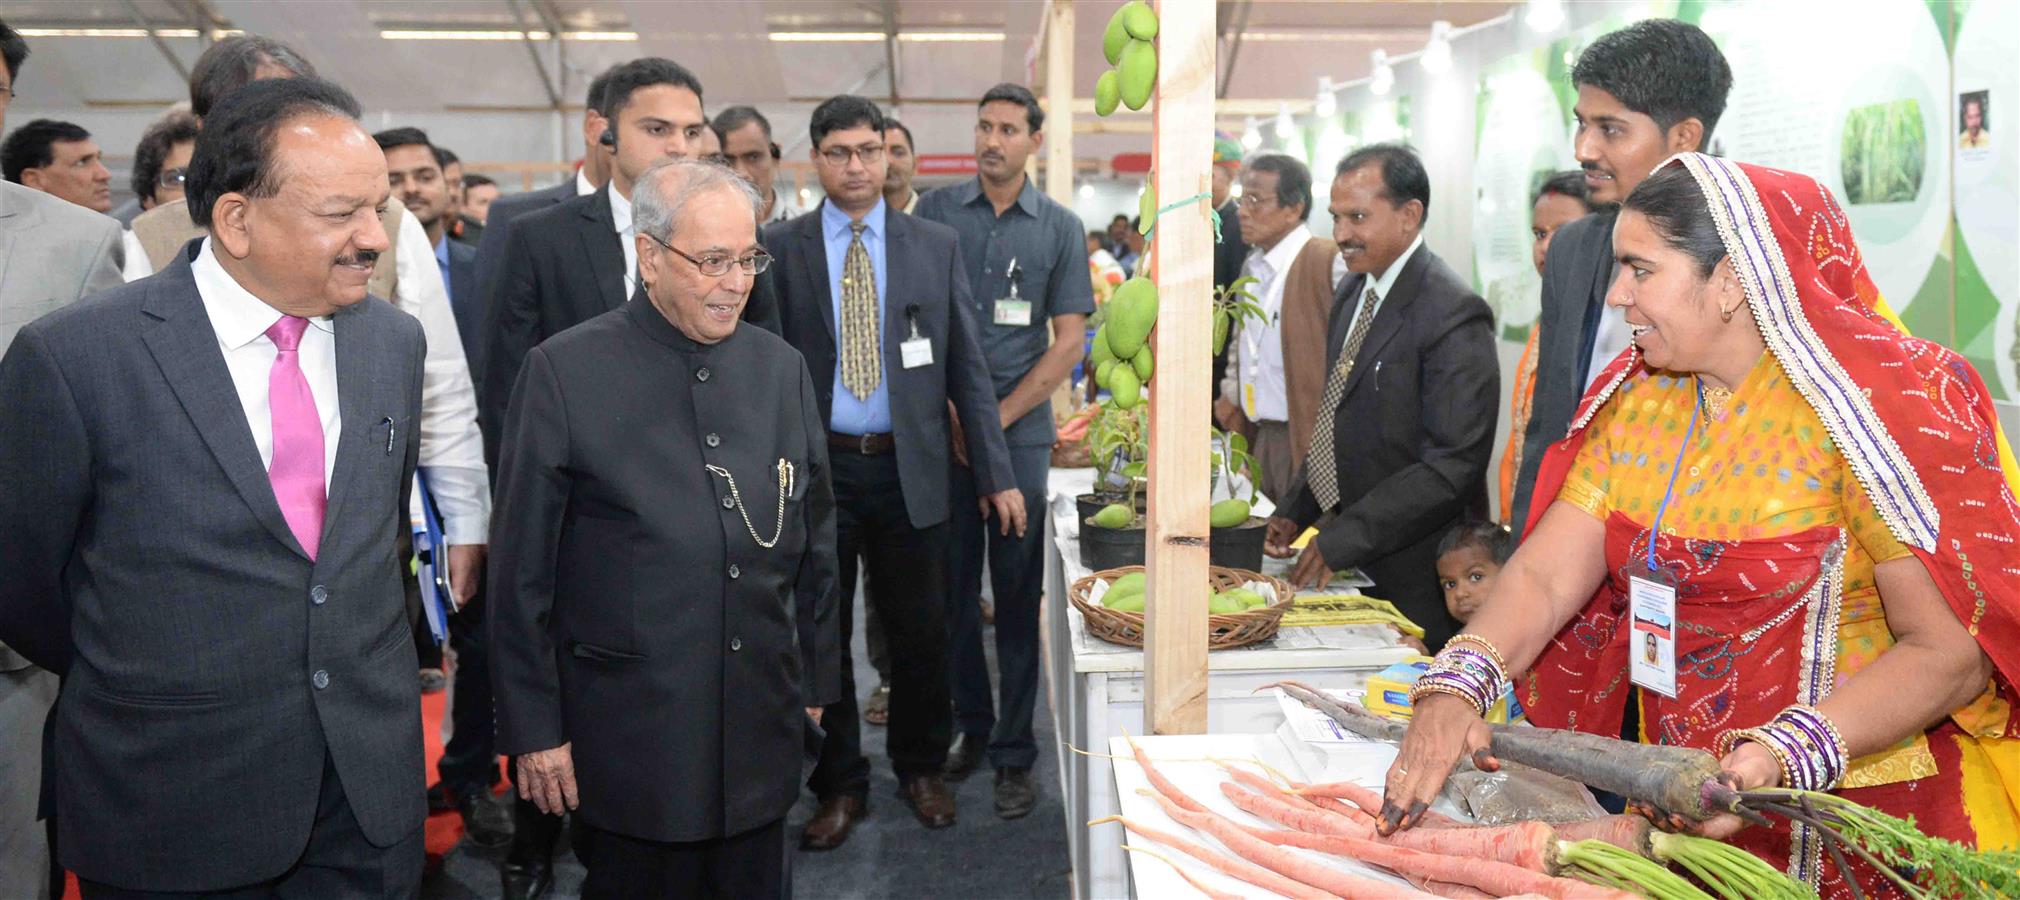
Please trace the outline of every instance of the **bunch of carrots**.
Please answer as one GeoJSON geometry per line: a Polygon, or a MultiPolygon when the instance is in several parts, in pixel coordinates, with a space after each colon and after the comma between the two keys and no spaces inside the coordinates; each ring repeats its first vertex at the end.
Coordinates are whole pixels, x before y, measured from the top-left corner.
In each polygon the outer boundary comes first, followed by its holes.
{"type": "MultiPolygon", "coordinates": [[[[1383,837],[1376,830],[1380,794],[1355,783],[1301,784],[1276,774],[1276,780],[1221,762],[1231,779],[1219,788],[1235,808],[1280,827],[1257,827],[1223,816],[1184,793],[1132,742],[1133,754],[1155,790],[1148,792],[1168,816],[1215,843],[1175,834],[1117,815],[1090,824],[1118,822],[1135,835],[1203,862],[1217,871],[1294,900],[1414,897],[1534,897],[1573,900],[1649,897],[1659,900],[1709,900],[1713,896],[1663,865],[1657,847],[1690,862],[1686,868],[1727,899],[1815,897],[1814,892],[1753,856],[1714,841],[1654,832],[1646,818],[1616,815],[1557,827],[1536,821],[1498,826],[1470,826],[1432,813],[1420,827],[1383,837]],[[1329,854],[1388,869],[1410,881],[1414,890],[1357,876],[1289,848],[1329,854]]],[[[1214,900],[1231,896],[1195,880],[1180,867],[1180,875],[1214,900]]],[[[1169,859],[1151,848],[1125,845],[1130,849],[1169,859]]]]}

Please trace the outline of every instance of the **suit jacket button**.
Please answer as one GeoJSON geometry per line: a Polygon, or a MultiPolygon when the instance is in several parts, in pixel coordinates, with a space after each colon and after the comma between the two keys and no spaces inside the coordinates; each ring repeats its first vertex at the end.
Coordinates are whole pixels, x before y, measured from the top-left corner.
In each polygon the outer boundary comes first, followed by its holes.
{"type": "Polygon", "coordinates": [[[728,575],[732,580],[740,578],[740,569],[737,565],[733,564],[728,567],[728,575]]]}
{"type": "Polygon", "coordinates": [[[319,690],[326,689],[330,683],[330,676],[326,670],[316,670],[312,676],[312,682],[315,688],[319,690]]]}
{"type": "Polygon", "coordinates": [[[711,433],[705,436],[705,444],[711,448],[717,448],[720,444],[720,437],[715,433],[711,433]]]}
{"type": "Polygon", "coordinates": [[[730,497],[722,497],[721,504],[724,509],[733,509],[735,505],[734,499],[730,497]]]}
{"type": "Polygon", "coordinates": [[[730,648],[733,652],[740,651],[742,644],[740,637],[733,637],[730,643],[730,648]]]}
{"type": "Polygon", "coordinates": [[[326,602],[328,594],[325,586],[320,584],[313,586],[310,593],[312,604],[320,606],[326,602]]]}
{"type": "Polygon", "coordinates": [[[710,377],[710,373],[709,369],[705,367],[701,367],[696,370],[695,376],[699,382],[707,382],[710,377]]]}

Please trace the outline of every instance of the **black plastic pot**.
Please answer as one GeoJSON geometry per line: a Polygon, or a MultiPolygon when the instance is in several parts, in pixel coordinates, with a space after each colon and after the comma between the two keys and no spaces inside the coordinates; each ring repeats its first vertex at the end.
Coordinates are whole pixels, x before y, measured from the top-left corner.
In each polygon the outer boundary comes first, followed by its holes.
{"type": "MultiPolygon", "coordinates": [[[[1103,508],[1112,504],[1126,503],[1129,499],[1126,492],[1098,492],[1076,495],[1076,507],[1079,517],[1083,522],[1097,513],[1103,508]]],[[[1147,500],[1147,492],[1139,492],[1134,505],[1135,510],[1140,514],[1145,511],[1147,500]]]]}
{"type": "Polygon", "coordinates": [[[1096,572],[1124,566],[1140,566],[1145,564],[1145,530],[1142,526],[1119,529],[1104,528],[1093,524],[1083,516],[1079,537],[1081,561],[1090,571],[1096,572]]]}
{"type": "Polygon", "coordinates": [[[1242,524],[1226,528],[1212,528],[1210,534],[1210,565],[1260,572],[1262,568],[1263,550],[1267,528],[1267,519],[1251,516],[1242,524]]]}

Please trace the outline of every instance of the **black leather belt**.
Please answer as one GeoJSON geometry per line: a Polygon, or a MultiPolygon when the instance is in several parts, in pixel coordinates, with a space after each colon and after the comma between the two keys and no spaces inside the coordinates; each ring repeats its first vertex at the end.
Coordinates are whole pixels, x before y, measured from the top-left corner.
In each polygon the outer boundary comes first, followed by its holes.
{"type": "Polygon", "coordinates": [[[893,435],[888,433],[853,435],[830,432],[828,436],[829,448],[865,455],[885,455],[894,452],[895,444],[893,435]]]}

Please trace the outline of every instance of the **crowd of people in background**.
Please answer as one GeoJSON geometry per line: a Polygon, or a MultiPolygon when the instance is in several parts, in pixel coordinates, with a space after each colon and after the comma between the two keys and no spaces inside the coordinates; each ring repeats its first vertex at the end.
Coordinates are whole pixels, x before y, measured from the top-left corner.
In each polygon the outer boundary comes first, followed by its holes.
{"type": "MultiPolygon", "coordinates": [[[[148,127],[134,151],[130,209],[115,210],[102,146],[80,124],[36,118],[0,140],[0,230],[14,236],[0,290],[0,570],[3,739],[44,750],[43,765],[0,769],[0,895],[58,892],[67,867],[91,898],[244,891],[291,896],[411,896],[418,888],[423,810],[457,810],[472,846],[500,853],[504,897],[543,896],[565,822],[594,896],[787,896],[785,815],[805,789],[817,804],[796,842],[806,852],[842,847],[870,809],[862,726],[883,727],[902,805],[927,829],[952,826],[960,813],[947,781],[990,770],[995,815],[1017,819],[1034,809],[1043,539],[1056,393],[1086,359],[1087,319],[1125,278],[1144,274],[1146,235],[1122,214],[1098,229],[1040,191],[1025,172],[1044,140],[1046,113],[1027,87],[1000,83],[976,99],[975,177],[919,193],[913,132],[867,98],[837,95],[811,112],[808,160],[824,198],[809,209],[779,181],[783,152],[765,113],[741,104],[708,115],[703,84],[675,60],[635,58],[597,75],[584,96],[582,160],[560,185],[513,194],[413,126],[364,132],[358,103],[293,47],[248,34],[214,42],[191,71],[189,98],[148,127]],[[456,611],[436,634],[409,566],[422,501],[441,521],[437,566],[456,611]],[[417,696],[453,689],[451,735],[430,785],[423,772],[417,696]],[[857,685],[851,644],[859,595],[877,685],[857,685]]],[[[1215,284],[1250,278],[1263,316],[1238,326],[1213,364],[1214,423],[1254,447],[1260,490],[1275,504],[1265,547],[1303,588],[1357,568],[1440,650],[1483,606],[1522,529],[1558,496],[1536,496],[1539,468],[1589,390],[1651,328],[1606,299],[1623,274],[1613,241],[1619,206],[1667,158],[1704,149],[1732,82],[1723,56],[1695,27],[1663,19],[1601,37],[1577,61],[1577,170],[1539,178],[1530,215],[1543,311],[1504,396],[1492,311],[1422,235],[1438,175],[1406,144],[1372,144],[1319,166],[1214,136],[1215,284]],[[1514,411],[1491,511],[1488,468],[1502,402],[1514,411]]],[[[25,41],[1,24],[2,114],[29,56],[25,41]]]]}

